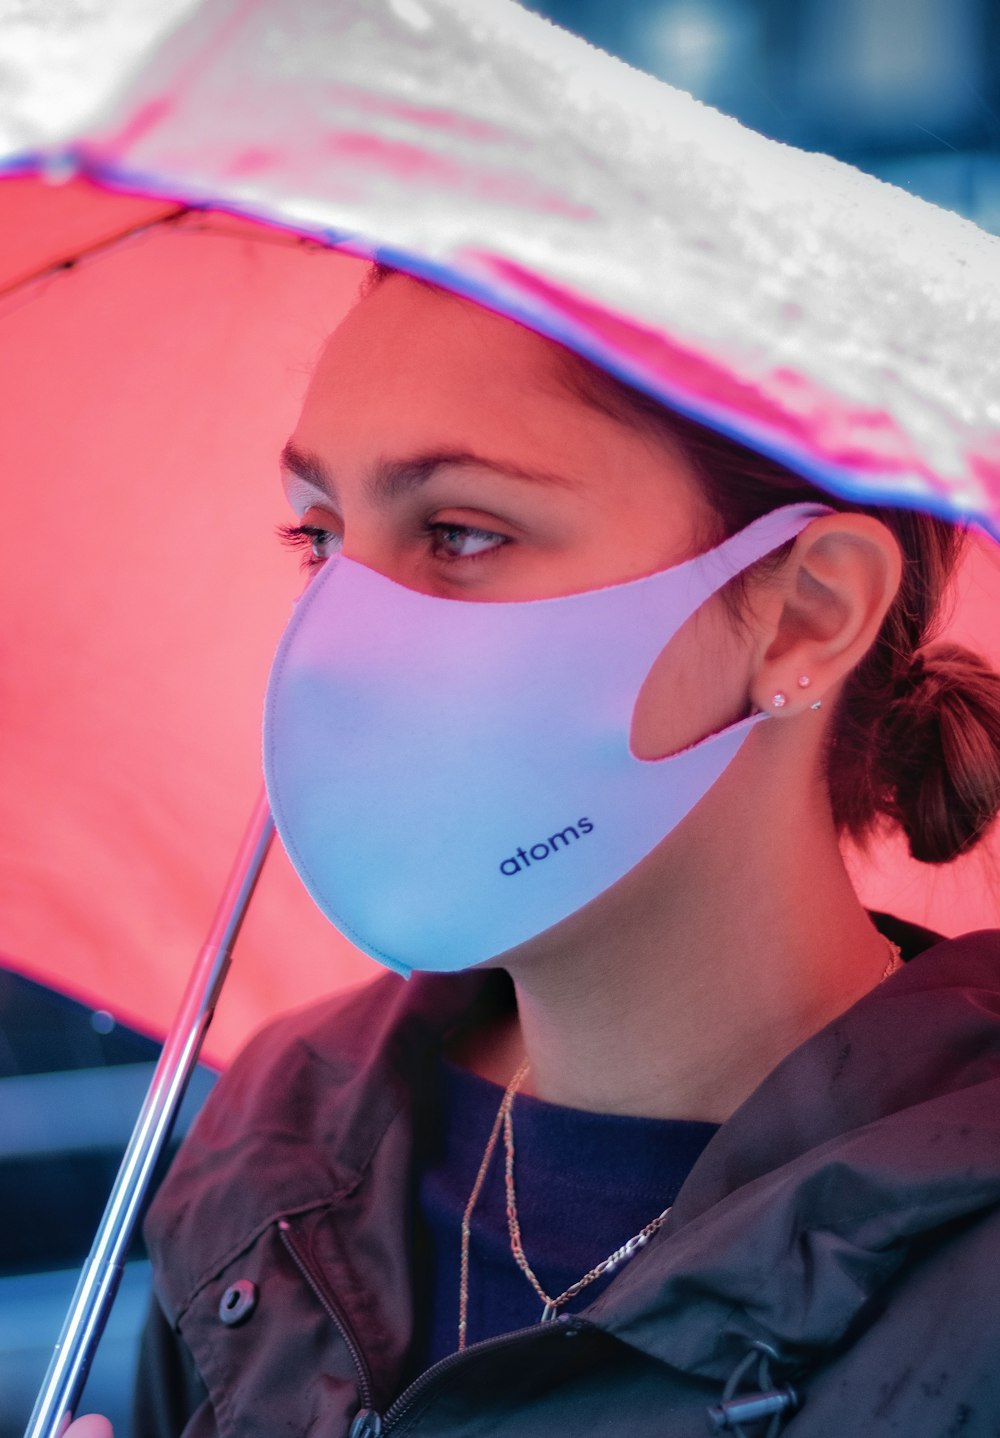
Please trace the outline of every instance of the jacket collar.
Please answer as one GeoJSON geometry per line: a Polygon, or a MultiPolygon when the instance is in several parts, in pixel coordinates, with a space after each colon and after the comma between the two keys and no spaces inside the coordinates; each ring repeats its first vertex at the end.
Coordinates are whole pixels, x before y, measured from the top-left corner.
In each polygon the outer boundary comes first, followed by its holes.
{"type": "MultiPolygon", "coordinates": [[[[1000,997],[996,985],[1000,935],[982,934],[934,946],[787,1057],[718,1131],[684,1184],[668,1223],[584,1313],[588,1319],[637,1349],[687,1371],[724,1379],[752,1340],[765,1339],[799,1363],[839,1340],[871,1295],[899,1269],[914,1242],[932,1229],[1000,1202],[1000,1082],[994,1062],[1000,1040],[1000,997]]],[[[168,1308],[180,1312],[193,1292],[278,1216],[349,1198],[364,1183],[406,1183],[421,1079],[450,1038],[511,1000],[510,982],[499,971],[455,976],[418,976],[406,983],[390,975],[330,1004],[277,1022],[254,1041],[223,1079],[167,1180],[147,1225],[151,1251],[169,1242],[169,1266],[162,1270],[168,1308]]]]}
{"type": "Polygon", "coordinates": [[[785,1058],[712,1139],[681,1190],[668,1223],[591,1308],[588,1316],[633,1346],[676,1366],[716,1378],[727,1376],[752,1341],[764,1340],[804,1366],[844,1336],[866,1302],[902,1267],[915,1243],[940,1226],[983,1212],[1000,1201],[1000,996],[997,986],[1000,934],[984,933],[941,944],[924,953],[785,1058]]]}

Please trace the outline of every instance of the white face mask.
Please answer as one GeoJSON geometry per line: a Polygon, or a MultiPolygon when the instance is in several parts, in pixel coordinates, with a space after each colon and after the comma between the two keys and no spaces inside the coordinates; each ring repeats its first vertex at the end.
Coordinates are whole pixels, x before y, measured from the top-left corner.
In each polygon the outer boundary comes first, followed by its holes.
{"type": "Polygon", "coordinates": [[[743,569],[798,534],[824,507],[799,504],[771,512],[707,553],[651,576],[584,593],[524,602],[467,601],[424,595],[343,556],[330,559],[300,599],[274,660],[265,703],[264,774],[278,833],[302,881],[324,914],[361,949],[399,972],[459,970],[492,958],[534,937],[582,907],[626,874],[676,827],[718,779],[764,714],[756,713],[670,757],[645,762],[629,751],[633,711],[644,681],[661,650],[705,600],[743,569]]]}

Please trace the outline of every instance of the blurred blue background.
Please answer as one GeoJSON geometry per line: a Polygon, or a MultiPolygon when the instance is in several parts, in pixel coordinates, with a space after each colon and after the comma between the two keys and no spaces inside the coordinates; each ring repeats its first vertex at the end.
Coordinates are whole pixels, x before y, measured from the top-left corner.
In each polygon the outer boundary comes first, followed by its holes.
{"type": "Polygon", "coordinates": [[[551,0],[526,6],[583,35],[593,43],[679,87],[775,139],[809,150],[822,150],[1000,232],[1000,0],[616,0],[551,0]]]}
{"type": "MultiPolygon", "coordinates": [[[[155,1065],[158,1044],[116,1023],[108,1012],[87,1007],[0,967],[0,1436],[21,1438],[55,1341],[155,1065]]],[[[136,1342],[149,1296],[148,1265],[140,1242],[128,1262],[118,1299],[88,1385],[85,1408],[106,1413],[115,1422],[118,1438],[127,1438],[136,1342]]],[[[213,1075],[202,1067],[193,1080],[175,1130],[173,1148],[212,1086],[213,1075]]]]}
{"type": "MultiPolygon", "coordinates": [[[[1000,232],[1000,0],[550,0],[528,7],[780,141],[832,154],[1000,232]]],[[[16,977],[0,976],[0,1438],[20,1436],[155,1059],[155,1045],[97,1013],[16,977]]],[[[114,1417],[120,1438],[128,1438],[127,1399],[148,1278],[141,1250],[134,1255],[87,1394],[87,1404],[114,1417]]],[[[180,1125],[181,1132],[212,1082],[202,1071],[180,1125]]]]}

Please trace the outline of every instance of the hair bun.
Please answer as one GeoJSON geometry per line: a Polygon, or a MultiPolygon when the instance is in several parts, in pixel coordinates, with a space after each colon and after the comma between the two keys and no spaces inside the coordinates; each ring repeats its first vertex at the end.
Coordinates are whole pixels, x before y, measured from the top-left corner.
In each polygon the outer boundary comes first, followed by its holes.
{"type": "Polygon", "coordinates": [[[929,674],[934,677],[934,650],[927,652],[920,650],[913,654],[908,665],[898,677],[895,688],[895,698],[900,701],[906,701],[912,698],[914,690],[928,678],[929,674]],[[930,671],[928,667],[928,657],[930,661],[930,671]]]}
{"type": "Polygon", "coordinates": [[[957,644],[941,644],[917,653],[896,684],[894,696],[885,716],[886,742],[883,748],[883,777],[887,795],[886,810],[906,833],[913,858],[930,863],[944,863],[972,849],[983,836],[1000,808],[1000,676],[982,659],[957,644]]]}

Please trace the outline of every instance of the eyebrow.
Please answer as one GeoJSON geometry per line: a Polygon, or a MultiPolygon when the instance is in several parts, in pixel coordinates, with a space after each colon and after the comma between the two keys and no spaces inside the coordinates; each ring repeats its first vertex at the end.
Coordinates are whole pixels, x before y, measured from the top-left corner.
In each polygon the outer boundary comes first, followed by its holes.
{"type": "MultiPolygon", "coordinates": [[[[578,482],[568,476],[543,469],[528,468],[502,459],[486,457],[467,450],[443,450],[423,452],[399,458],[379,460],[363,482],[367,495],[377,506],[385,506],[429,481],[440,468],[484,468],[514,478],[537,484],[566,488],[576,488],[578,482]]],[[[315,454],[298,448],[291,440],[282,449],[280,458],[281,466],[325,492],[332,500],[336,501],[336,480],[326,464],[315,454]]]]}

